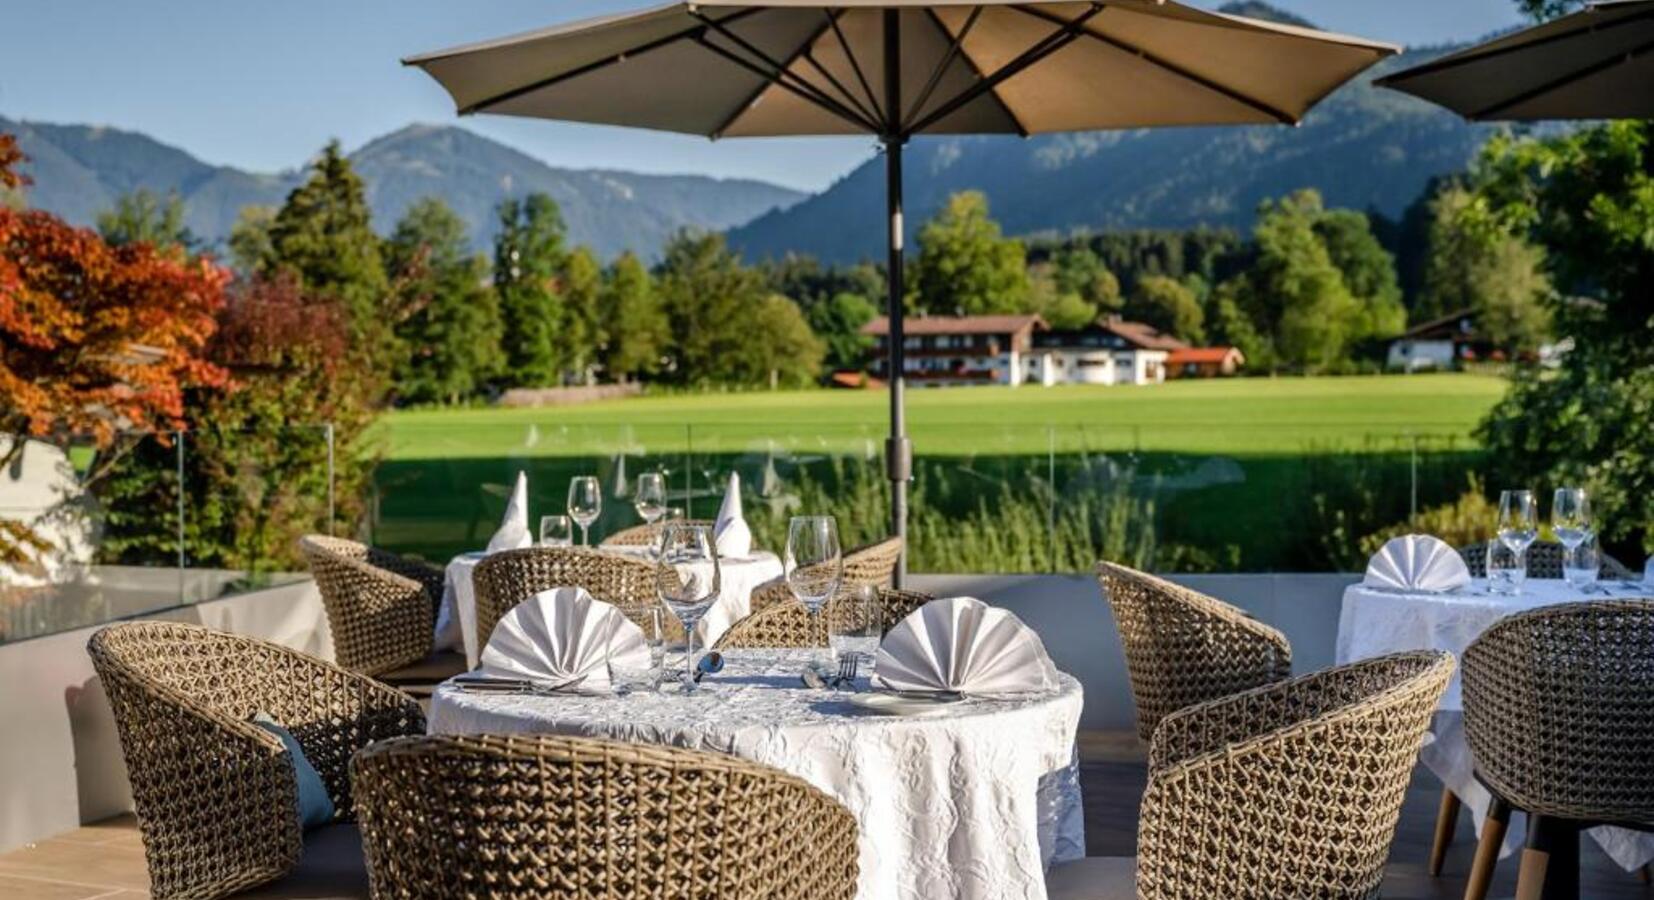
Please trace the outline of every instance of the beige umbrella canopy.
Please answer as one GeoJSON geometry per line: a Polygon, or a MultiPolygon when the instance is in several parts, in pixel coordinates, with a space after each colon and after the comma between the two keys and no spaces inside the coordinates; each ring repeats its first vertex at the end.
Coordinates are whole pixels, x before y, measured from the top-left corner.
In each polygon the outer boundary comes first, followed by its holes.
{"type": "Polygon", "coordinates": [[[462,114],[489,113],[637,127],[720,137],[871,134],[885,144],[889,205],[889,364],[891,436],[886,445],[893,533],[904,537],[911,448],[905,436],[903,385],[901,149],[917,134],[1016,134],[1171,126],[1296,123],[1315,102],[1396,48],[1385,44],[1200,10],[1173,2],[956,2],[952,0],[767,0],[761,3],[710,0],[600,18],[414,56],[403,62],[423,68],[449,91],[462,114]]]}
{"type": "Polygon", "coordinates": [[[1472,120],[1530,121],[1554,119],[1654,118],[1654,0],[1624,0],[1595,4],[1577,13],[1485,43],[1379,80],[1379,84],[1443,105],[1472,120]]]}

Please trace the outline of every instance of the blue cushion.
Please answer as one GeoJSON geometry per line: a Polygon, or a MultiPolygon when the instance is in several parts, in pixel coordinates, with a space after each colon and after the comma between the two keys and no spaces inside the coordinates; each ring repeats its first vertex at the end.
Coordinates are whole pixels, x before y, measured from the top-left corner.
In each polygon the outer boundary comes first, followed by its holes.
{"type": "Polygon", "coordinates": [[[335,808],[327,789],[319,774],[305,755],[301,746],[291,733],[267,713],[260,711],[251,718],[252,723],[274,735],[282,742],[294,768],[298,795],[300,823],[302,828],[307,830],[330,822],[334,819],[335,808]]]}

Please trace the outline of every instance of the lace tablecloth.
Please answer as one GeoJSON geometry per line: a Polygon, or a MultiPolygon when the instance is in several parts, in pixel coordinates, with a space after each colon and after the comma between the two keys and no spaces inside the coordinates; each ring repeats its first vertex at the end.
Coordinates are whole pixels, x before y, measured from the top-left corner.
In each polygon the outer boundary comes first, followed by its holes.
{"type": "MultiPolygon", "coordinates": [[[[1587,594],[1556,579],[1527,579],[1520,596],[1490,594],[1485,580],[1476,579],[1463,591],[1445,594],[1413,594],[1376,590],[1358,583],[1346,588],[1339,623],[1336,660],[1340,664],[1394,652],[1422,649],[1447,650],[1460,657],[1471,642],[1490,626],[1509,615],[1549,605],[1604,598],[1602,593],[1587,594]]],[[[1433,740],[1420,752],[1420,760],[1472,811],[1479,834],[1491,797],[1474,776],[1474,764],[1464,732],[1460,680],[1456,673],[1442,700],[1432,730],[1433,740]]],[[[1624,829],[1600,827],[1588,832],[1609,856],[1629,871],[1654,860],[1654,835],[1624,829]]],[[[1512,852],[1525,834],[1525,820],[1513,814],[1502,855],[1512,852]]],[[[1616,596],[1647,596],[1648,588],[1629,589],[1611,581],[1602,584],[1616,596]]]]}
{"type": "MultiPolygon", "coordinates": [[[[743,558],[727,558],[720,561],[720,596],[697,625],[697,646],[711,646],[728,627],[750,612],[750,599],[753,588],[783,575],[782,563],[774,553],[760,551],[743,558]]],[[[436,622],[435,646],[439,649],[463,650],[472,669],[477,666],[481,650],[477,643],[475,594],[472,575],[476,565],[485,556],[480,551],[455,556],[446,567],[444,590],[436,622]]],[[[634,555],[639,551],[604,548],[610,552],[634,555]]]]}
{"type": "Polygon", "coordinates": [[[854,813],[860,828],[860,898],[937,898],[1044,898],[1044,871],[1052,862],[1084,857],[1084,828],[1074,740],[1084,698],[1079,682],[1064,674],[1057,693],[1027,701],[963,701],[939,716],[908,718],[871,715],[833,693],[804,689],[797,678],[807,656],[803,651],[743,651],[730,653],[725,669],[696,694],[575,695],[547,697],[486,695],[439,687],[428,718],[432,734],[553,732],[726,752],[790,772],[830,794],[854,813]]]}

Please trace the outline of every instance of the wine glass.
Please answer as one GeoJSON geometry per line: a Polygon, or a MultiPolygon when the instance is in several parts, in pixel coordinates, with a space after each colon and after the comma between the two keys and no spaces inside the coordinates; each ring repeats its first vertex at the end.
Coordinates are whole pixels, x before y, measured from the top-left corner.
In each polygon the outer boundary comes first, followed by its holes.
{"type": "Polygon", "coordinates": [[[1594,530],[1588,496],[1584,489],[1563,487],[1556,490],[1553,497],[1551,528],[1557,540],[1564,548],[1564,575],[1569,584],[1581,587],[1575,559],[1583,546],[1591,542],[1594,536],[1594,530]]]}
{"type": "Polygon", "coordinates": [[[572,479],[569,486],[567,504],[569,516],[582,527],[582,546],[589,546],[589,527],[600,517],[602,504],[601,485],[595,476],[579,476],[572,479]]]}
{"type": "Polygon", "coordinates": [[[636,483],[633,501],[639,515],[647,525],[652,525],[666,513],[666,479],[660,472],[640,474],[636,483]]]}
{"type": "Polygon", "coordinates": [[[663,527],[656,553],[656,586],[659,597],[684,625],[686,636],[683,693],[696,692],[694,645],[696,625],[720,594],[720,569],[711,527],[701,524],[670,522],[663,527]]]}
{"type": "Polygon", "coordinates": [[[540,520],[539,534],[541,546],[550,547],[568,547],[572,545],[573,523],[569,515],[543,515],[540,520]]]}
{"type": "Polygon", "coordinates": [[[1501,494],[1497,526],[1498,540],[1513,553],[1519,567],[1526,567],[1526,551],[1538,536],[1537,514],[1535,498],[1532,490],[1505,490],[1501,494]]]}
{"type": "MultiPolygon", "coordinates": [[[[786,582],[793,595],[805,606],[813,620],[818,619],[825,604],[838,593],[843,577],[843,563],[836,521],[832,516],[800,516],[791,518],[785,550],[784,566],[786,582]]],[[[813,667],[821,668],[820,654],[813,667]]]]}

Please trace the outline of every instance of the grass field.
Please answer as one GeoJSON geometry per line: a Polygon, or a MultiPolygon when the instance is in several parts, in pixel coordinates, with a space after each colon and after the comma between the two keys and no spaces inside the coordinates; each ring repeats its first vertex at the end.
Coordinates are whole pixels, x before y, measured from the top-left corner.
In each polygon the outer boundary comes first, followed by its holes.
{"type": "MultiPolygon", "coordinates": [[[[1297,455],[1312,446],[1355,446],[1416,435],[1462,447],[1474,446],[1469,432],[1504,391],[1502,379],[1471,375],[1194,380],[1149,387],[984,387],[912,390],[908,396],[909,423],[917,454],[935,456],[1126,450],[1237,455],[1297,455]]],[[[654,396],[560,408],[516,409],[489,408],[399,411],[384,418],[384,449],[388,460],[453,459],[670,452],[728,453],[750,451],[756,444],[850,450],[886,431],[887,395],[882,391],[808,391],[654,396]]]]}

